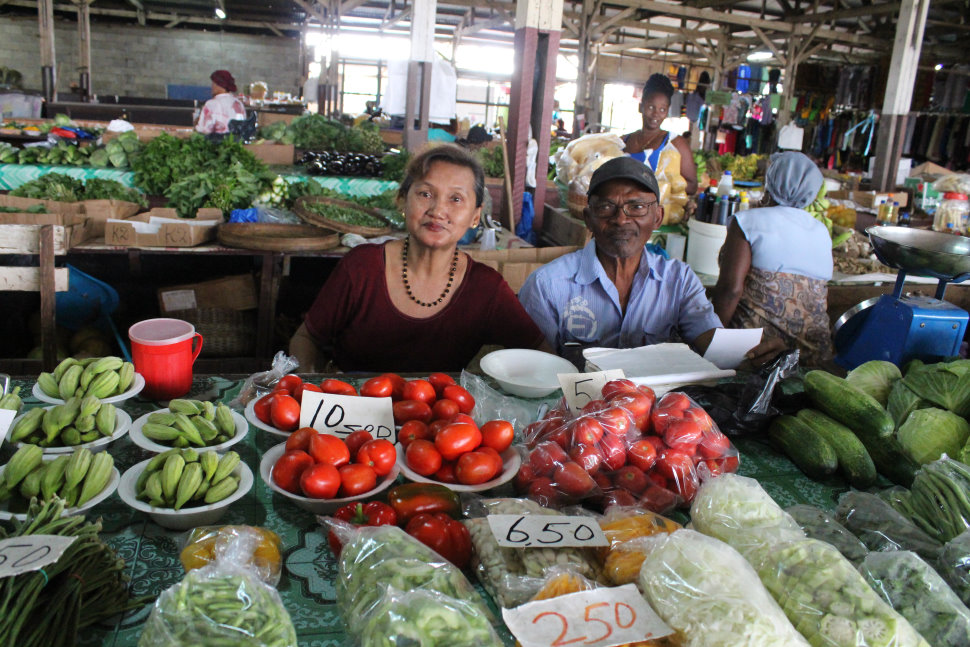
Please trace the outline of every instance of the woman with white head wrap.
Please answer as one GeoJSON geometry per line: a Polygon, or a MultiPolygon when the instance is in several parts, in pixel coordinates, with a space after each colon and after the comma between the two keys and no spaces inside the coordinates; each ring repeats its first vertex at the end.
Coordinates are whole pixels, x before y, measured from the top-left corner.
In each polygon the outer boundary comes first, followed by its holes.
{"type": "Polygon", "coordinates": [[[781,338],[791,347],[797,347],[801,350],[800,360],[803,365],[818,366],[832,358],[832,347],[827,308],[827,283],[832,277],[831,239],[825,226],[803,209],[815,199],[823,181],[821,173],[809,158],[797,151],[773,154],[766,175],[766,192],[767,206],[738,213],[729,227],[720,258],[720,274],[712,299],[716,312],[725,326],[733,328],[764,328],[764,335],[781,338]]]}

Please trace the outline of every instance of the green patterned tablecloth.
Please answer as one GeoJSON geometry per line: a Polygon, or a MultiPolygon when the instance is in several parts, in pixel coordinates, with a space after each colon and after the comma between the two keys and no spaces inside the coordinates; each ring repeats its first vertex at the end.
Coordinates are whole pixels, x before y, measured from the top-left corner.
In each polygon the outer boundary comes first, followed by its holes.
{"type": "MultiPolygon", "coordinates": [[[[246,439],[234,447],[253,471],[255,478],[253,490],[232,506],[220,523],[262,525],[280,534],[285,549],[283,576],[278,588],[284,604],[294,623],[301,647],[333,647],[346,644],[345,622],[336,611],[334,586],[337,568],[316,518],[270,490],[258,476],[259,457],[281,440],[252,427],[246,439]]],[[[125,561],[132,581],[132,594],[136,596],[155,596],[182,579],[184,573],[178,558],[185,532],[161,529],[144,514],[131,509],[115,494],[94,509],[103,521],[105,539],[125,561]]],[[[741,454],[740,473],[758,479],[773,498],[783,507],[807,502],[833,511],[837,496],[848,487],[837,478],[823,484],[808,479],[785,457],[758,441],[742,440],[735,442],[741,454]]],[[[118,620],[89,629],[78,638],[83,646],[136,647],[144,623],[151,609],[151,604],[118,620]]],[[[217,377],[197,376],[189,397],[229,402],[237,395],[241,382],[217,377]]],[[[109,447],[121,472],[152,454],[136,446],[126,436],[109,447]]],[[[157,403],[137,397],[120,404],[134,419],[159,407],[157,403]]],[[[43,404],[28,396],[25,400],[26,408],[43,404]]],[[[16,381],[29,394],[33,381],[16,381]]],[[[5,446],[2,463],[9,457],[10,450],[5,446]]],[[[529,400],[530,409],[542,402],[529,400]]],[[[512,644],[507,632],[504,637],[508,645],[512,644]]]]}

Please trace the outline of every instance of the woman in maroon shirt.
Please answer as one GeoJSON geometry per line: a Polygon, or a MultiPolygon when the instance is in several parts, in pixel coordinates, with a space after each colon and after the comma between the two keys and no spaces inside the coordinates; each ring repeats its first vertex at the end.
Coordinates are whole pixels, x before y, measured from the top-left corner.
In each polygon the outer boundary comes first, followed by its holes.
{"type": "Polygon", "coordinates": [[[543,336],[499,273],[458,251],[457,244],[468,228],[478,226],[484,194],[484,172],[475,157],[455,145],[437,145],[413,158],[398,192],[399,203],[403,206],[408,237],[381,245],[361,245],[347,254],[327,280],[290,344],[290,353],[298,359],[303,372],[323,371],[331,360],[343,371],[457,371],[467,365],[484,345],[535,348],[545,345],[543,336]]]}

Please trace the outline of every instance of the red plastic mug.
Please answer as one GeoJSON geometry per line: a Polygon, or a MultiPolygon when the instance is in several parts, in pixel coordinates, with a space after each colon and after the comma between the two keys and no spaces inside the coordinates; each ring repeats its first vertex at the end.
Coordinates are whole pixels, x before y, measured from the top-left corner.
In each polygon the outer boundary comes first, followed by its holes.
{"type": "Polygon", "coordinates": [[[195,332],[194,325],[181,320],[169,318],[159,318],[142,321],[133,325],[129,329],[134,367],[145,379],[145,386],[142,393],[144,397],[157,400],[166,400],[183,396],[191,390],[193,373],[192,367],[202,348],[203,342],[202,336],[195,332]]]}

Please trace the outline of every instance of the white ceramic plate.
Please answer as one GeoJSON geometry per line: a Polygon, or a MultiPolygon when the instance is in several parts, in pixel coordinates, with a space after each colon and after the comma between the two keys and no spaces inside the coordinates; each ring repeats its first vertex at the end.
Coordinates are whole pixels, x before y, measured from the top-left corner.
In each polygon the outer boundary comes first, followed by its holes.
{"type": "MultiPolygon", "coordinates": [[[[132,420],[129,414],[120,408],[116,408],[116,424],[114,433],[106,437],[103,436],[93,441],[73,446],[54,446],[42,448],[45,455],[56,455],[73,453],[76,448],[85,447],[95,453],[105,450],[109,444],[125,435],[129,430],[132,424],[132,420]]],[[[24,415],[24,413],[11,423],[11,428],[24,415]]],[[[15,446],[19,447],[26,443],[17,442],[15,446]]],[[[44,409],[50,409],[57,405],[53,405],[44,409]]]]}
{"type": "MultiPolygon", "coordinates": [[[[102,491],[87,501],[84,505],[65,509],[64,516],[72,516],[84,513],[109,497],[117,489],[120,479],[120,473],[117,468],[112,468],[111,476],[108,483],[102,491]]],[[[8,501],[0,502],[0,520],[8,520],[15,519],[21,521],[26,520],[26,515],[22,513],[16,513],[8,511],[8,501]]],[[[55,455],[47,455],[43,457],[45,462],[54,460],[55,455]]],[[[0,467],[0,478],[2,478],[3,472],[6,466],[0,467]]]]}
{"type": "Polygon", "coordinates": [[[232,474],[239,479],[239,486],[233,494],[220,501],[208,505],[185,507],[177,511],[171,508],[154,507],[136,498],[135,486],[138,478],[151,459],[147,459],[131,467],[122,475],[118,488],[118,493],[122,500],[133,509],[146,513],[160,526],[177,531],[215,523],[225,514],[231,504],[246,495],[253,486],[253,475],[251,469],[241,460],[232,474]]]}
{"type": "Polygon", "coordinates": [[[521,464],[521,456],[512,446],[501,454],[503,461],[503,470],[498,476],[487,482],[477,485],[469,485],[445,483],[423,476],[415,472],[407,466],[405,456],[406,447],[398,444],[398,464],[404,477],[414,482],[431,483],[443,485],[456,492],[478,492],[491,489],[510,481],[517,473],[521,464]]]}
{"type": "Polygon", "coordinates": [[[278,429],[259,420],[255,414],[254,409],[255,403],[260,398],[253,398],[247,405],[244,411],[245,419],[252,425],[271,434],[284,438],[288,438],[292,432],[285,431],[278,429]]]}
{"type": "MultiPolygon", "coordinates": [[[[145,386],[145,379],[141,374],[136,372],[134,375],[134,380],[130,388],[123,393],[106,398],[101,399],[101,403],[110,403],[115,404],[129,399],[140,393],[145,386]]],[[[53,398],[45,393],[35,381],[32,391],[33,396],[40,401],[52,404],[63,404],[65,401],[59,398],[53,398]]]]}
{"type": "MultiPolygon", "coordinates": [[[[133,443],[138,446],[149,451],[161,453],[173,448],[157,442],[145,436],[142,430],[152,413],[166,413],[170,411],[167,407],[143,415],[133,422],[129,433],[133,443]]],[[[235,423],[235,435],[227,441],[216,445],[203,447],[194,447],[200,451],[207,451],[212,450],[221,452],[233,446],[245,438],[248,432],[249,426],[245,418],[236,411],[232,411],[232,416],[235,423]]]]}
{"type": "Polygon", "coordinates": [[[330,499],[315,499],[294,494],[279,487],[272,479],[272,468],[285,451],[285,442],[271,448],[264,454],[260,464],[260,474],[263,481],[275,492],[291,500],[298,506],[316,514],[331,514],[341,507],[349,503],[367,501],[375,498],[394,483],[401,469],[399,460],[395,465],[391,472],[380,480],[374,489],[364,494],[353,497],[330,499]]]}
{"type": "Polygon", "coordinates": [[[577,373],[577,369],[568,360],[552,354],[530,349],[503,349],[489,353],[480,359],[481,370],[497,381],[504,391],[517,396],[531,398],[545,397],[560,388],[557,375],[561,373],[577,373]]]}

